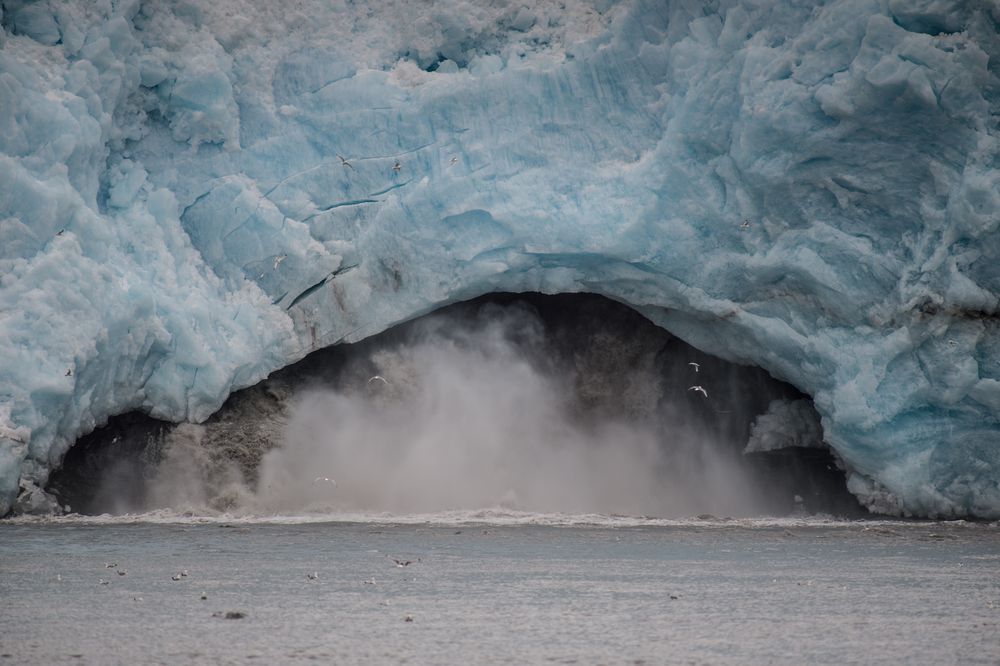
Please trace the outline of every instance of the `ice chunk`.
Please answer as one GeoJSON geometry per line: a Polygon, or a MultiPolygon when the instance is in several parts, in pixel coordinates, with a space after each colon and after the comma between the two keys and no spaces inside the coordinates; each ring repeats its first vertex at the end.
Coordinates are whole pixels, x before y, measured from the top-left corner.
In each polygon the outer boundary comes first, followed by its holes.
{"type": "Polygon", "coordinates": [[[775,400],[770,404],[766,413],[759,416],[751,428],[750,437],[743,453],[763,452],[792,447],[811,448],[824,448],[822,429],[818,415],[809,400],[775,400]]]}

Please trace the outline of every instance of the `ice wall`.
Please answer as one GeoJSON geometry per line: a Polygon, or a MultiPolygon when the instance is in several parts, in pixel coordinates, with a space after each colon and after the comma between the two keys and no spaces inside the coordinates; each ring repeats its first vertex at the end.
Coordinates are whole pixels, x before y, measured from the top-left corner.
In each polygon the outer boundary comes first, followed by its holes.
{"type": "Polygon", "coordinates": [[[827,439],[851,470],[849,488],[874,509],[923,515],[1000,517],[1000,145],[1000,8],[986,0],[849,0],[799,3],[648,1],[437,2],[38,0],[4,0],[0,38],[0,515],[13,506],[45,508],[47,497],[37,490],[74,440],[113,414],[137,408],[171,419],[203,420],[230,393],[319,347],[368,335],[451,302],[495,290],[592,291],[624,301],[704,351],[762,367],[812,395],[827,439]]]}

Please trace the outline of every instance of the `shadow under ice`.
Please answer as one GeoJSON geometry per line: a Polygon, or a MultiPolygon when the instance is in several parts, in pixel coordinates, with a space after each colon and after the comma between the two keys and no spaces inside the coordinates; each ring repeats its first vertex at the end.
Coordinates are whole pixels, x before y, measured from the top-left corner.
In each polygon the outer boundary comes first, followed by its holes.
{"type": "Polygon", "coordinates": [[[123,415],[75,444],[47,488],[72,510],[83,513],[123,513],[165,508],[185,512],[240,512],[252,514],[353,511],[427,512],[494,507],[536,512],[623,514],[665,517],[779,515],[822,512],[849,517],[865,513],[848,491],[836,459],[826,445],[810,398],[757,367],[737,365],[700,352],[622,304],[594,295],[495,294],[451,306],[358,343],[323,349],[234,396],[204,424],[169,425],[138,414],[123,415]]]}

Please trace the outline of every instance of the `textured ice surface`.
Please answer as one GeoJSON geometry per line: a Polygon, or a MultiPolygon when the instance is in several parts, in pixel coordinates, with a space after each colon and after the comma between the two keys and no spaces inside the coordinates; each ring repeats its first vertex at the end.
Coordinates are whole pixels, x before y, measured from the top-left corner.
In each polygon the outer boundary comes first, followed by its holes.
{"type": "Polygon", "coordinates": [[[781,399],[772,401],[766,413],[760,415],[752,426],[750,436],[744,451],[748,453],[763,452],[793,447],[812,448],[819,448],[823,446],[822,428],[816,413],[808,400],[797,400],[793,401],[781,399]]]}
{"type": "Polygon", "coordinates": [[[856,0],[822,3],[607,1],[512,3],[164,1],[4,1],[0,49],[0,515],[47,477],[74,439],[114,414],[138,408],[172,420],[203,420],[228,394],[321,346],[364,337],[453,301],[496,290],[593,291],[624,301],[704,351],[760,366],[814,396],[826,439],[850,469],[850,488],[874,508],[926,515],[1000,516],[1000,146],[1000,9],[988,1],[856,0]]]}

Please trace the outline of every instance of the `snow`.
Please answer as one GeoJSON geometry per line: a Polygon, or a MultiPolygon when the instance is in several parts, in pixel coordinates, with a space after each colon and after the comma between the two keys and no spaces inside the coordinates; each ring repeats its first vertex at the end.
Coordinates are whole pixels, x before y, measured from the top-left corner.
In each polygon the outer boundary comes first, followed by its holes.
{"type": "Polygon", "coordinates": [[[705,352],[760,366],[813,396],[825,437],[850,472],[849,488],[870,506],[902,514],[1000,517],[1000,268],[1000,35],[1000,10],[986,2],[859,0],[796,4],[727,0],[711,3],[588,0],[523,2],[270,2],[239,0],[167,2],[40,0],[3,3],[0,58],[0,515],[35,492],[75,439],[115,414],[137,408],[174,421],[205,419],[234,391],[326,344],[357,340],[451,302],[492,291],[597,292],[625,302],[705,352]]]}

